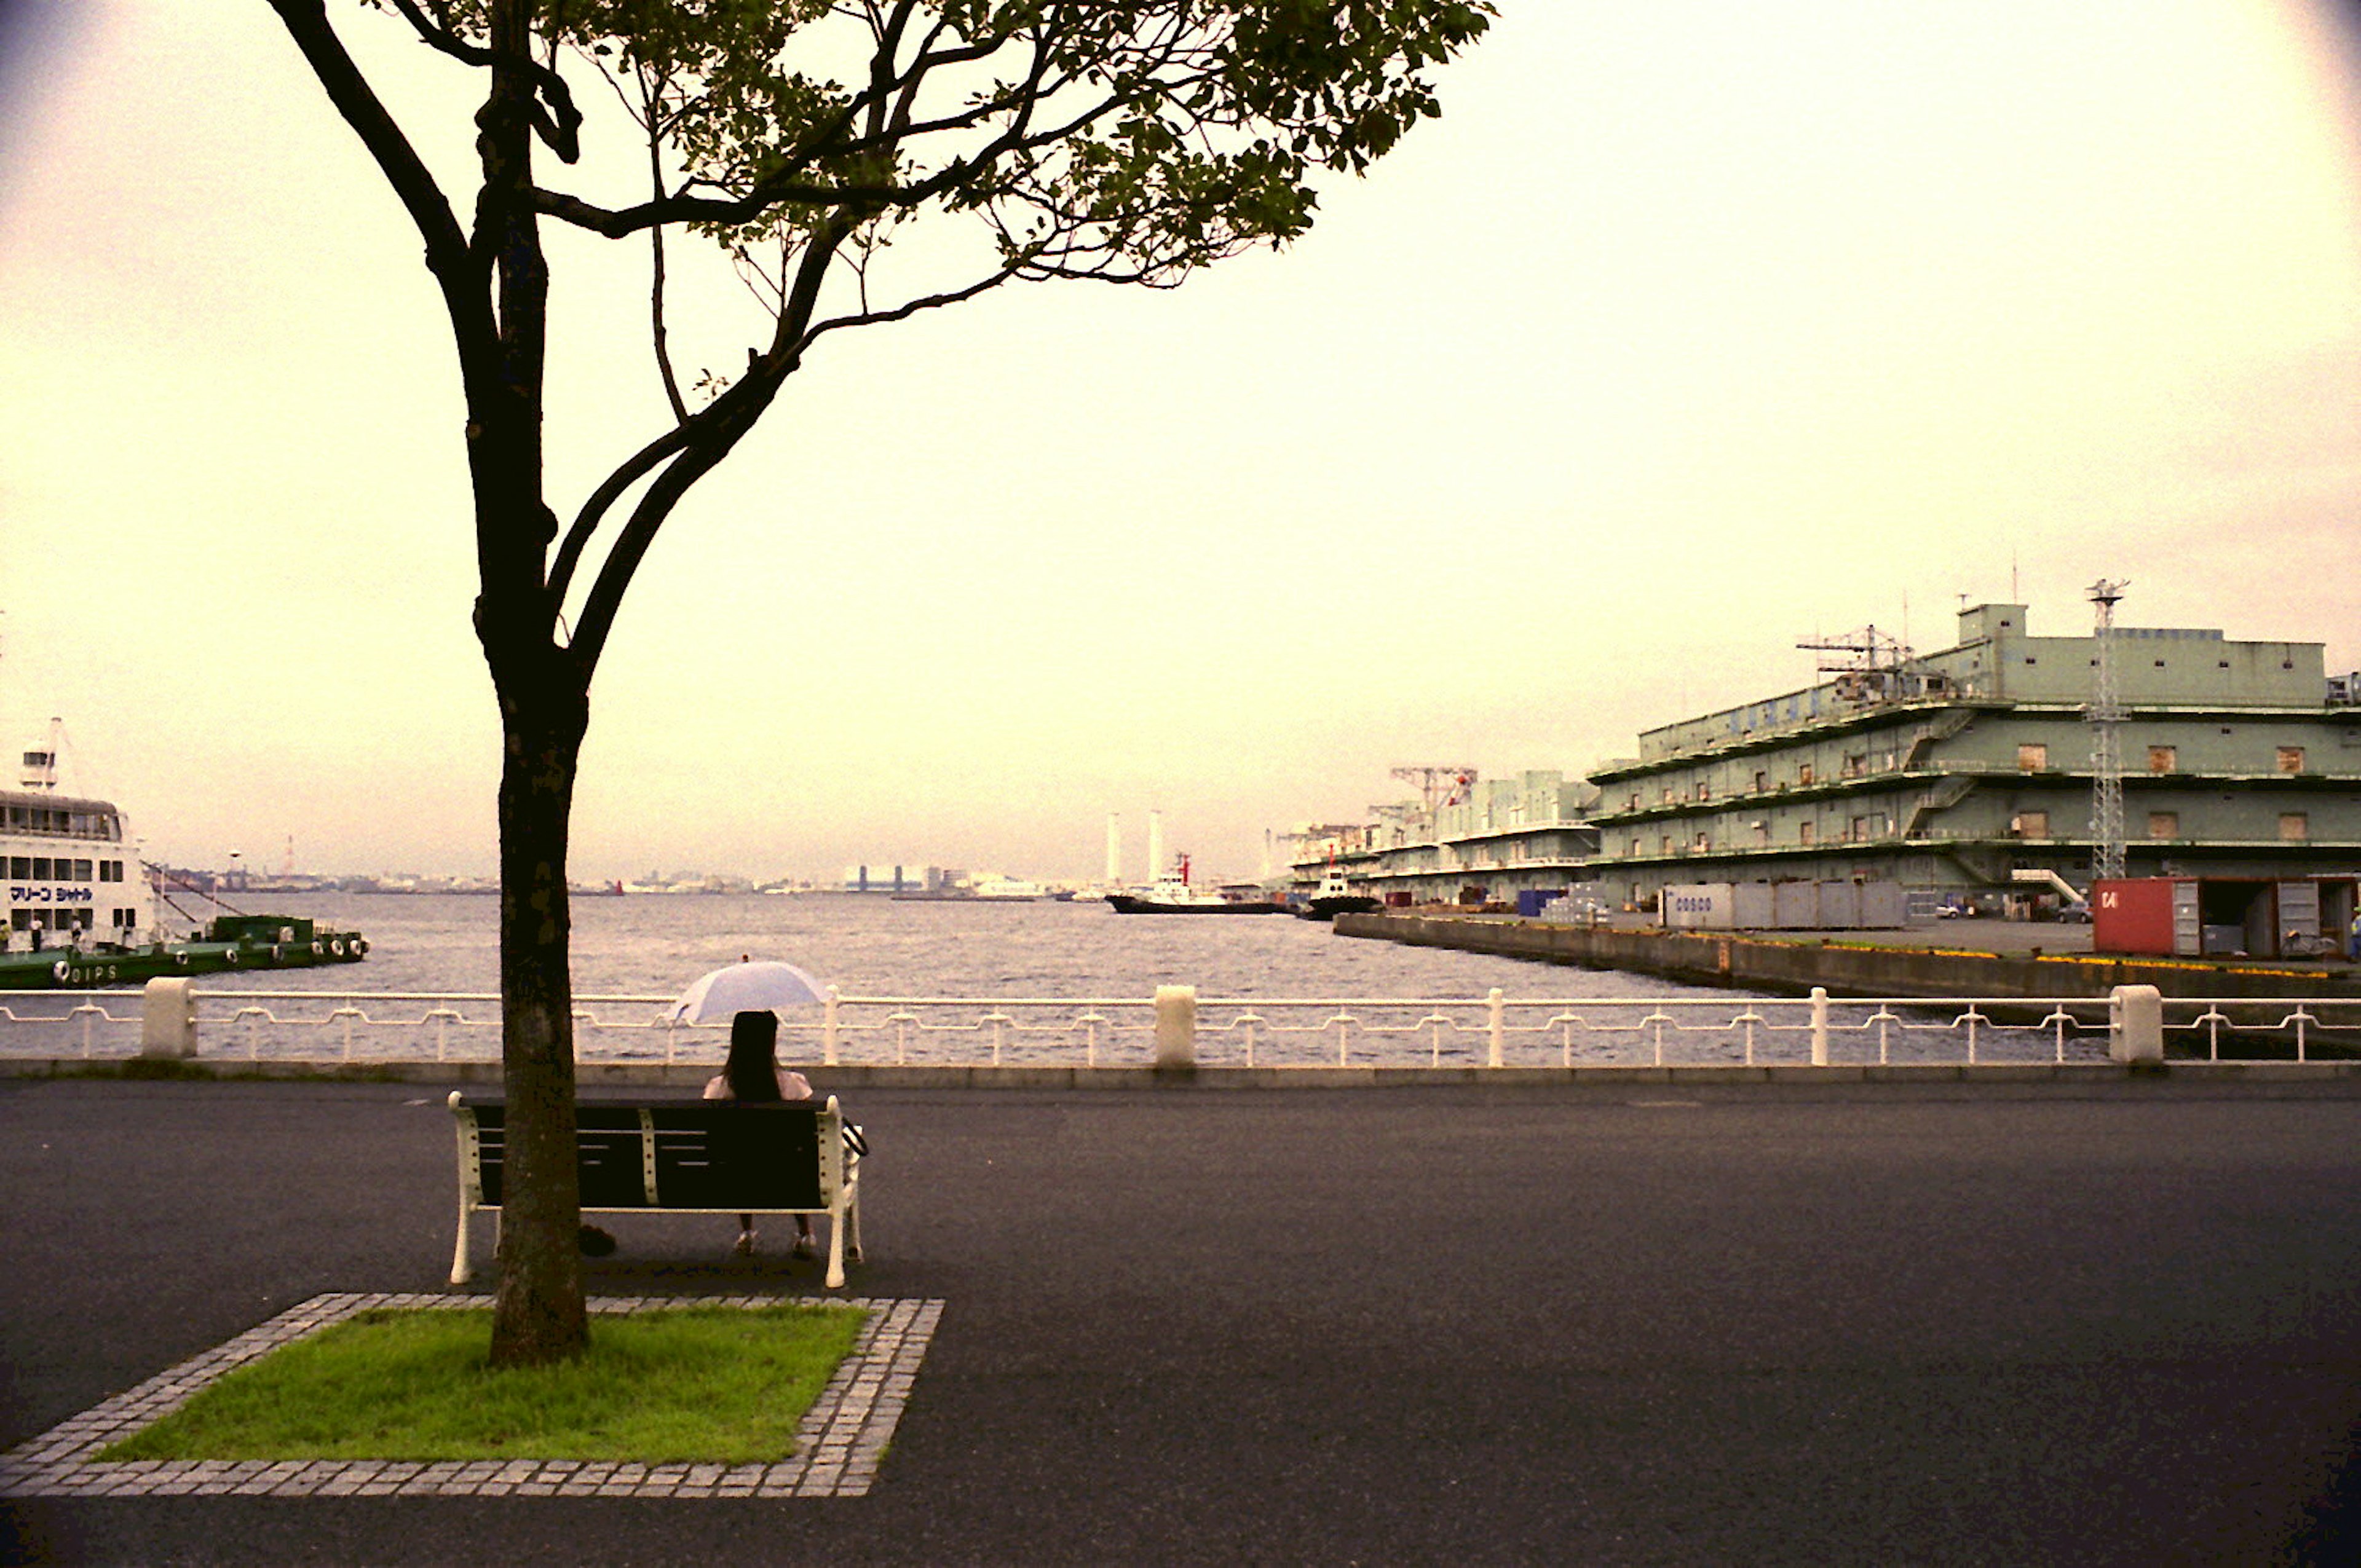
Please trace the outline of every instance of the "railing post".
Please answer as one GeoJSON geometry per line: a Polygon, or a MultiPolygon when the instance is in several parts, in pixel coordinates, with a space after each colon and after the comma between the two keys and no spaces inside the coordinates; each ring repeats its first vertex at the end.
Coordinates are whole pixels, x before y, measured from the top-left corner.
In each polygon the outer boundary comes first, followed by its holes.
{"type": "Polygon", "coordinates": [[[827,991],[824,1003],[823,1025],[823,1065],[831,1068],[839,1066],[839,1010],[840,993],[838,986],[830,985],[827,991]]]}
{"type": "Polygon", "coordinates": [[[1829,1066],[1828,1032],[1828,994],[1825,987],[1815,986],[1810,992],[1810,1062],[1815,1067],[1829,1066]]]}
{"type": "Polygon", "coordinates": [[[186,978],[155,978],[147,981],[143,994],[141,1054],[143,1058],[189,1058],[198,1055],[195,999],[192,981],[186,978]]]}
{"type": "Polygon", "coordinates": [[[2110,1056],[2114,1061],[2130,1064],[2163,1061],[2161,995],[2158,987],[2146,985],[2125,985],[2113,988],[2110,1008],[2110,1056]]]}
{"type": "Polygon", "coordinates": [[[1187,1070],[1195,1067],[1196,989],[1191,985],[1160,985],[1154,992],[1154,1015],[1155,1067],[1160,1070],[1187,1070]]]}
{"type": "Polygon", "coordinates": [[[1504,995],[1501,988],[1494,987],[1489,990],[1487,1002],[1488,1016],[1488,1067],[1499,1069],[1504,1064],[1504,995]]]}

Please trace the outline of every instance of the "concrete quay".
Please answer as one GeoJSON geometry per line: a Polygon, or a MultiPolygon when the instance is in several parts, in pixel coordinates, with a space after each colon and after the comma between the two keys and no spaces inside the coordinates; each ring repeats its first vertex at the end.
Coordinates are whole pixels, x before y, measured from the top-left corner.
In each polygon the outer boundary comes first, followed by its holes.
{"type": "Polygon", "coordinates": [[[1654,975],[1685,981],[1786,993],[1823,987],[1834,995],[1892,998],[2104,997],[2118,985],[2154,985],[2167,997],[2361,997],[2361,971],[2338,962],[2198,960],[2110,957],[2091,952],[2088,927],[1984,921],[1902,931],[1861,931],[1833,935],[1674,930],[1617,922],[1591,926],[1466,915],[1378,913],[1337,916],[1338,935],[1654,975]]]}
{"type": "MultiPolygon", "coordinates": [[[[862,1497],[167,1497],[0,1498],[7,1561],[90,1563],[2353,1563],[2361,1552],[2361,1080],[2209,1079],[2180,1073],[2033,1081],[1441,1083],[1390,1091],[862,1088],[851,1107],[869,1129],[864,1265],[849,1293],[943,1305],[873,1486],[862,1497]]],[[[451,1120],[433,1085],[21,1080],[0,1080],[0,1208],[13,1266],[0,1274],[0,1446],[12,1447],[324,1291],[442,1292],[455,1220],[451,1120]]],[[[586,1265],[594,1294],[821,1295],[814,1265],[726,1256],[733,1223],[686,1217],[617,1221],[620,1251],[586,1265]]]]}

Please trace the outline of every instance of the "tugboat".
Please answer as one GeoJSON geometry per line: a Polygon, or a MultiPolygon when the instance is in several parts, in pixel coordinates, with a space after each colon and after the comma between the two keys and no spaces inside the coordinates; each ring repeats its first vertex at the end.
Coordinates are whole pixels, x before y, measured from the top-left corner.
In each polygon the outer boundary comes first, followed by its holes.
{"type": "Polygon", "coordinates": [[[1317,890],[1308,902],[1296,911],[1300,917],[1313,920],[1331,920],[1337,915],[1367,912],[1381,907],[1381,901],[1374,895],[1352,893],[1344,872],[1331,861],[1317,890]]]}
{"type": "Polygon", "coordinates": [[[1176,872],[1155,883],[1142,894],[1108,894],[1107,901],[1118,914],[1257,915],[1284,913],[1284,905],[1269,899],[1232,898],[1218,893],[1201,892],[1190,884],[1190,859],[1185,853],[1180,857],[1176,872]]]}
{"type": "Polygon", "coordinates": [[[219,914],[186,940],[167,940],[159,924],[150,869],[124,850],[129,840],[122,814],[112,802],[59,795],[54,720],[49,747],[25,752],[19,789],[0,792],[0,864],[8,906],[5,930],[0,932],[0,991],[134,985],[153,978],[360,961],[368,946],[357,932],[322,929],[311,919],[276,915],[219,914]]]}

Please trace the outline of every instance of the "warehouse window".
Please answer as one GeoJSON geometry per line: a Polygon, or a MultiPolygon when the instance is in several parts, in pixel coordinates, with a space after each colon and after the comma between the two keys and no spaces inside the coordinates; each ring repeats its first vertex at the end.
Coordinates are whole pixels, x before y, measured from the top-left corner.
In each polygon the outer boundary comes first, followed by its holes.
{"type": "Polygon", "coordinates": [[[1816,824],[1811,821],[1803,821],[1798,826],[1799,844],[1809,845],[1814,844],[1816,838],[1816,824]]]}
{"type": "Polygon", "coordinates": [[[2281,746],[2277,749],[2277,770],[2283,773],[2302,773],[2305,767],[2305,749],[2299,746],[2281,746]]]}
{"type": "Polygon", "coordinates": [[[2147,815],[2147,836],[2152,839],[2177,839],[2180,836],[2179,813],[2171,811],[2153,811],[2147,815]]]}
{"type": "Polygon", "coordinates": [[[2049,836],[2048,817],[2047,811],[2028,811],[2020,813],[2013,819],[2012,825],[2020,838],[2031,839],[2047,839],[2049,836]]]}
{"type": "Polygon", "coordinates": [[[1809,785],[1814,783],[1815,775],[1814,765],[1809,762],[1799,763],[1797,780],[1799,785],[1809,785]]]}
{"type": "Polygon", "coordinates": [[[2308,839],[2308,813],[2286,813],[2279,816],[2279,837],[2283,841],[2302,841],[2308,839]]]}
{"type": "Polygon", "coordinates": [[[2021,743],[2017,749],[2017,764],[2021,771],[2043,771],[2048,767],[2048,754],[2047,745],[2042,743],[2021,743]]]}
{"type": "Polygon", "coordinates": [[[2169,745],[2149,746],[2147,752],[2148,770],[2154,773],[2169,773],[2177,771],[2177,748],[2169,745]]]}

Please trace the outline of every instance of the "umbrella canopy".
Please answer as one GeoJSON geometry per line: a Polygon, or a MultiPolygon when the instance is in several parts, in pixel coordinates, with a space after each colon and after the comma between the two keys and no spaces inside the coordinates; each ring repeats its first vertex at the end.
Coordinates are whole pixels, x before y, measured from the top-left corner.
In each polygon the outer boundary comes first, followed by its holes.
{"type": "Polygon", "coordinates": [[[825,1002],[825,986],[800,967],[780,961],[746,961],[716,970],[696,980],[677,999],[667,1014],[667,1022],[690,1024],[728,1019],[741,1011],[762,1011],[814,1005],[825,1002]]]}

